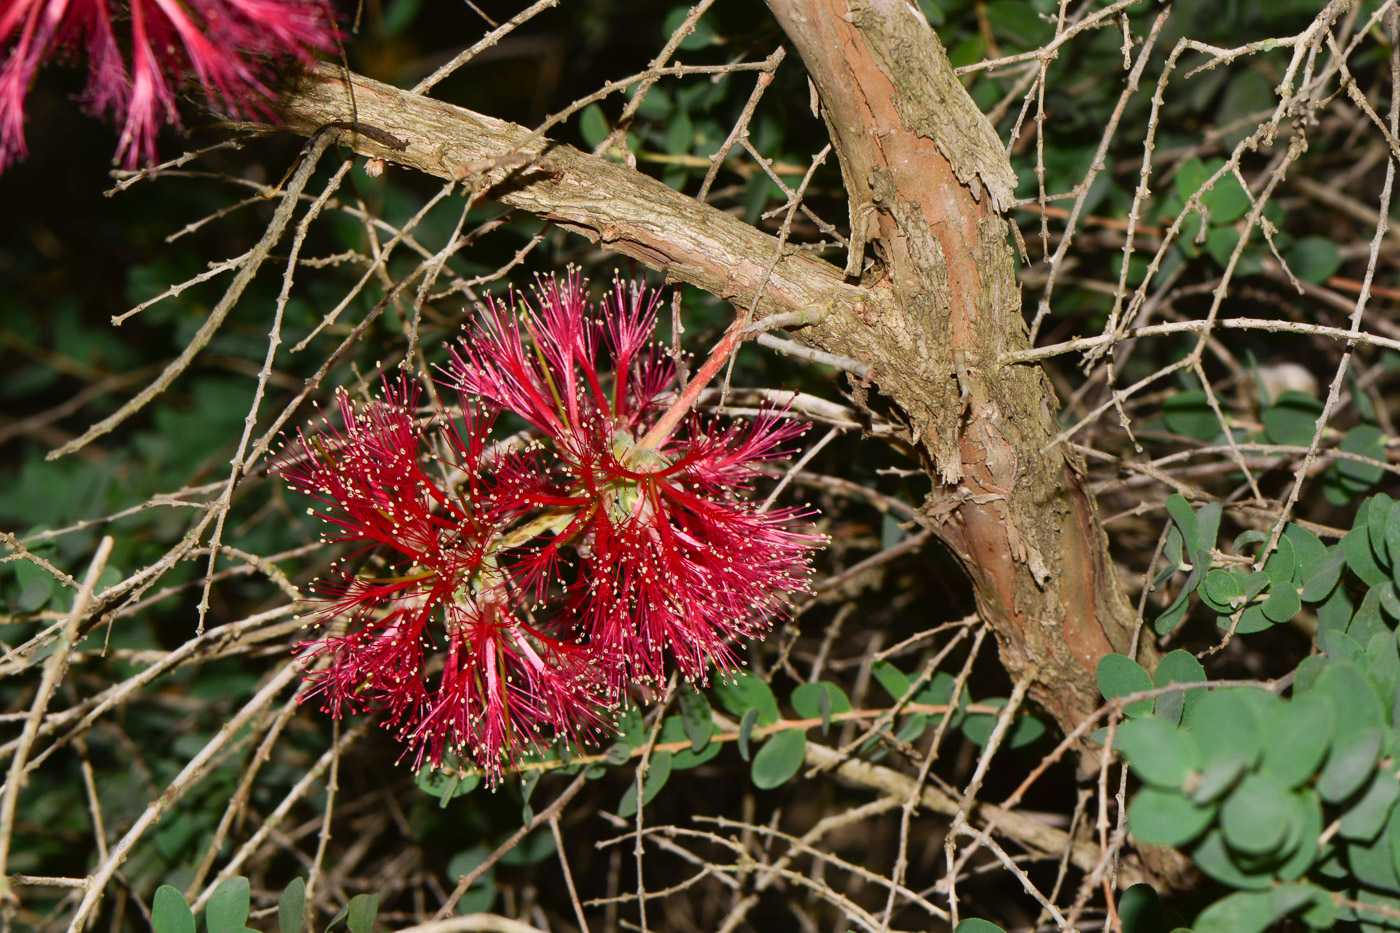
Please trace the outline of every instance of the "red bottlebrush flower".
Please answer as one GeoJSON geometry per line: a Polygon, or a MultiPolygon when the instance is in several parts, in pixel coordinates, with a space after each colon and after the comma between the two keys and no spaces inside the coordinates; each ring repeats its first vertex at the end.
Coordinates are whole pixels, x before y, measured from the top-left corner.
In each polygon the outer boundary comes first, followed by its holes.
{"type": "Polygon", "coordinates": [[[422,761],[438,764],[448,750],[470,758],[492,779],[539,745],[541,729],[577,742],[599,727],[634,683],[656,684],[673,668],[695,683],[739,665],[735,645],[762,634],[784,609],[783,593],[805,589],[818,535],[792,527],[806,513],[793,509],[764,511],[748,498],[758,463],[784,456],[783,446],[805,430],[773,413],[729,428],[695,415],[680,419],[672,362],[652,343],[657,298],[618,282],[596,316],[579,276],[539,283],[535,307],[520,301],[520,314],[491,301],[442,372],[461,397],[460,413],[435,412],[431,431],[414,417],[420,393],[407,377],[385,385],[384,402],[357,407],[341,392],[339,422],[300,436],[295,452],[276,468],[290,484],[322,502],[332,541],[356,543],[363,569],[320,586],[321,624],[345,628],[307,647],[310,686],[329,712],[380,710],[422,761]],[[524,434],[491,444],[495,413],[517,414],[533,427],[524,434]]]}
{"type": "Polygon", "coordinates": [[[89,80],[81,100],[95,113],[109,112],[124,124],[116,157],[130,169],[142,158],[153,160],[155,134],[161,123],[180,124],[174,101],[180,85],[188,78],[201,84],[209,104],[240,118],[268,114],[267,62],[288,57],[310,62],[314,51],[334,49],[336,34],[327,0],[8,0],[0,6],[0,49],[5,49],[0,67],[0,170],[27,154],[23,129],[25,97],[40,66],[56,58],[86,54],[89,80]]]}
{"type": "Polygon", "coordinates": [[[516,498],[518,459],[486,449],[492,419],[463,404],[463,428],[447,420],[432,434],[446,450],[440,458],[427,451],[429,438],[415,416],[420,390],[405,376],[396,383],[385,380],[384,402],[356,407],[342,390],[338,398],[341,429],[327,421],[320,431],[299,434],[299,442],[276,468],[289,484],[325,504],[319,515],[336,529],[327,540],[360,544],[355,556],[375,556],[384,566],[321,584],[316,596],[327,604],[319,614],[321,625],[348,623],[344,631],[308,645],[307,664],[324,659],[322,668],[309,672],[310,695],[324,695],[324,708],[335,715],[369,709],[388,713],[388,725],[416,750],[416,762],[438,764],[447,750],[471,759],[491,777],[539,746],[542,727],[578,742],[604,720],[600,673],[571,645],[530,619],[494,556],[500,534],[524,508],[516,498]],[[433,682],[429,655],[441,656],[443,668],[433,682]]]}
{"type": "Polygon", "coordinates": [[[659,683],[671,661],[688,680],[705,683],[711,665],[726,671],[739,663],[732,645],[762,634],[783,609],[782,592],[806,589],[810,554],[822,537],[790,528],[804,514],[794,509],[763,512],[746,497],[758,462],[784,456],[783,444],[806,430],[770,414],[746,426],[717,430],[713,424],[692,416],[653,448],[638,444],[662,413],[676,377],[670,360],[650,342],[655,326],[657,298],[617,282],[596,319],[589,308],[584,284],[575,273],[562,283],[546,279],[536,290],[536,308],[520,300],[520,315],[490,301],[444,371],[448,383],[526,418],[541,435],[542,482],[529,495],[537,506],[571,513],[561,531],[516,548],[505,567],[542,598],[552,582],[562,590],[562,618],[579,626],[595,656],[606,660],[610,688],[616,693],[629,681],[659,683]],[[561,575],[562,547],[577,555],[577,567],[561,575]]]}

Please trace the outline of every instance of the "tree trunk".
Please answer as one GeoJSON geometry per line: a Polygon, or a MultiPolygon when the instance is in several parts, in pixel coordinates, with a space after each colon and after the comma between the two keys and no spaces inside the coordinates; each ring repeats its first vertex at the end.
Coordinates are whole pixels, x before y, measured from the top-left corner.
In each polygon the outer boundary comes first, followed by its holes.
{"type": "Polygon", "coordinates": [[[1005,212],[1011,204],[1016,179],[1002,145],[955,75],[935,34],[907,0],[767,0],[808,67],[843,167],[853,229],[867,231],[876,259],[861,285],[881,296],[879,311],[853,320],[878,386],[907,413],[938,481],[927,510],[940,537],[957,553],[975,585],[980,611],[996,631],[1003,662],[1014,678],[1034,666],[1033,696],[1069,730],[1100,703],[1094,673],[1103,654],[1127,651],[1136,617],[1124,598],[1079,458],[1066,443],[1051,443],[1058,430],[1054,392],[1038,367],[1002,364],[1003,355],[1029,346],[1005,212]]]}

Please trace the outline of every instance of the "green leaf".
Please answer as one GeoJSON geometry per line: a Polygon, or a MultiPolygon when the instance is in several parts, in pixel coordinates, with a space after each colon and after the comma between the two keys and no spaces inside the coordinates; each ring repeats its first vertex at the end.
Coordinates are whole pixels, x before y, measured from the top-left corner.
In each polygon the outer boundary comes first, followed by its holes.
{"type": "Polygon", "coordinates": [[[1333,663],[1323,670],[1310,692],[1323,697],[1329,701],[1333,707],[1335,731],[1338,735],[1354,730],[1381,729],[1386,725],[1380,700],[1370,682],[1355,665],[1344,663],[1333,663]]]}
{"type": "MultiPolygon", "coordinates": [[[[953,676],[944,671],[937,671],[931,677],[927,683],[917,691],[913,699],[915,703],[930,705],[951,705],[956,682],[953,676]]],[[[962,696],[965,704],[965,695],[962,696]]]]}
{"type": "Polygon", "coordinates": [[[1400,553],[1400,508],[1392,508],[1387,520],[1385,531],[1386,552],[1391,556],[1391,565],[1397,580],[1400,580],[1400,560],[1396,558],[1400,553]]]}
{"type": "Polygon", "coordinates": [[[1360,665],[1364,660],[1364,650],[1360,644],[1348,634],[1336,628],[1319,629],[1317,641],[1319,649],[1325,654],[1326,658],[1332,661],[1343,661],[1360,665]]]}
{"type": "Polygon", "coordinates": [[[1346,555],[1340,545],[1333,545],[1326,550],[1324,556],[1319,559],[1307,562],[1301,565],[1302,586],[1301,597],[1305,602],[1322,602],[1330,594],[1338,581],[1346,561],[1346,555]]]}
{"type": "Polygon", "coordinates": [[[1034,6],[1014,0],[995,0],[986,5],[986,17],[994,35],[1008,42],[1019,50],[1033,49],[1051,38],[1049,25],[1037,12],[1034,6]]]}
{"type": "Polygon", "coordinates": [[[1268,591],[1268,595],[1260,607],[1262,614],[1276,624],[1287,622],[1301,611],[1302,605],[1298,588],[1287,578],[1273,584],[1268,591]]]}
{"type": "Polygon", "coordinates": [[[1379,756],[1383,735],[1377,727],[1350,731],[1339,735],[1333,745],[1317,783],[1317,791],[1323,800],[1334,804],[1344,801],[1364,785],[1372,775],[1379,756]]]}
{"type": "Polygon", "coordinates": [[[1264,870],[1246,870],[1237,864],[1225,843],[1222,832],[1218,829],[1211,829],[1201,840],[1190,853],[1197,866],[1209,876],[1227,885],[1238,888],[1253,890],[1270,887],[1273,882],[1271,873],[1264,870]]]}
{"type": "Polygon", "coordinates": [[[1199,157],[1191,157],[1181,162],[1174,178],[1174,189],[1181,202],[1186,202],[1200,189],[1211,173],[1199,157]]]}
{"type": "MultiPolygon", "coordinates": [[[[1212,226],[1208,231],[1205,246],[1206,252],[1223,268],[1229,264],[1230,258],[1239,244],[1242,231],[1230,226],[1212,226]]],[[[1242,252],[1235,268],[1236,275],[1245,275],[1254,274],[1260,268],[1255,251],[1247,246],[1242,252]]]]}
{"type": "Polygon", "coordinates": [[[1379,842],[1389,850],[1391,869],[1392,873],[1400,874],[1400,807],[1392,807],[1386,826],[1386,830],[1379,842]]]}
{"type": "Polygon", "coordinates": [[[1180,528],[1173,524],[1168,530],[1163,550],[1163,554],[1167,562],[1166,566],[1159,577],[1154,580],[1154,585],[1159,585],[1172,574],[1176,572],[1184,561],[1184,540],[1180,528]]]}
{"type": "Polygon", "coordinates": [[[1116,732],[1114,745],[1130,763],[1135,774],[1146,783],[1165,788],[1180,788],[1189,775],[1200,767],[1199,753],[1194,743],[1174,725],[1151,717],[1124,722],[1116,732]]]}
{"type": "Polygon", "coordinates": [[[15,573],[20,592],[15,600],[15,608],[22,613],[38,612],[48,602],[54,591],[56,582],[50,573],[37,565],[27,561],[21,561],[15,564],[15,573]]]}
{"type": "Polygon", "coordinates": [[[1329,898],[1331,894],[1313,885],[1304,883],[1279,885],[1267,892],[1238,892],[1216,902],[1199,915],[1194,926],[1194,933],[1257,933],[1319,898],[1329,898]]]}
{"type": "Polygon", "coordinates": [[[1391,575],[1377,566],[1371,546],[1368,528],[1364,527],[1354,528],[1342,538],[1341,548],[1345,555],[1347,565],[1366,586],[1376,586],[1391,580],[1391,575]]]}
{"type": "Polygon", "coordinates": [[[1400,879],[1397,875],[1395,852],[1397,829],[1397,815],[1400,811],[1393,808],[1385,829],[1373,843],[1348,842],[1345,846],[1346,860],[1355,879],[1374,888],[1393,893],[1400,893],[1400,879]]]}
{"type": "Polygon", "coordinates": [[[1129,807],[1128,824],[1130,830],[1141,842],[1176,847],[1191,841],[1211,824],[1216,813],[1216,806],[1200,806],[1175,791],[1169,791],[1146,785],[1135,794],[1129,807]]]}
{"type": "Polygon", "coordinates": [[[962,919],[953,933],[1006,933],[1004,928],[985,920],[974,918],[962,919]]]}
{"type": "Polygon", "coordinates": [[[517,844],[501,856],[499,864],[517,866],[536,865],[554,856],[557,851],[554,836],[548,828],[540,827],[524,836],[517,844]]]}
{"type": "Polygon", "coordinates": [[[1345,632],[1352,620],[1354,607],[1346,587],[1337,586],[1316,609],[1319,636],[1327,630],[1345,632]]]}
{"type": "Polygon", "coordinates": [[[586,106],[581,113],[579,127],[580,133],[587,147],[591,149],[595,148],[606,139],[610,131],[609,123],[601,107],[596,102],[586,106]]]}
{"type": "Polygon", "coordinates": [[[377,913],[379,897],[378,893],[363,893],[354,896],[350,901],[347,907],[347,917],[346,922],[350,933],[368,933],[372,930],[377,913]]]}
{"type": "Polygon", "coordinates": [[[208,933],[241,933],[246,924],[250,908],[250,887],[248,879],[244,877],[232,877],[219,884],[210,897],[205,912],[208,933]]]}
{"type": "Polygon", "coordinates": [[[905,697],[910,691],[911,683],[907,675],[892,664],[886,661],[881,660],[873,663],[871,669],[872,674],[888,694],[895,700],[899,700],[905,697]]]}
{"type": "Polygon", "coordinates": [[[1321,764],[1331,743],[1333,720],[1331,705],[1316,693],[1293,697],[1265,720],[1264,731],[1269,738],[1263,749],[1261,769],[1289,788],[1295,788],[1310,779],[1321,764]]]}
{"type": "Polygon", "coordinates": [[[1282,392],[1262,414],[1261,419],[1266,437],[1274,445],[1306,446],[1310,444],[1314,435],[1317,421],[1323,410],[1322,403],[1309,394],[1294,390],[1282,392]]]}
{"type": "Polygon", "coordinates": [[[778,722],[779,714],[777,702],[769,686],[753,674],[746,672],[739,672],[731,675],[729,680],[720,681],[713,690],[722,706],[733,715],[742,716],[750,709],[758,710],[758,724],[769,725],[778,722]]]}
{"type": "Polygon", "coordinates": [[[1173,494],[1166,500],[1166,507],[1184,541],[1188,554],[1197,555],[1202,551],[1207,552],[1207,560],[1203,562],[1207,567],[1200,570],[1203,575],[1208,566],[1209,549],[1215,547],[1223,506],[1217,502],[1207,503],[1194,513],[1187,500],[1179,494],[1173,494]]]}
{"type": "MultiPolygon", "coordinates": [[[[1166,507],[1186,543],[1188,553],[1194,553],[1198,546],[1198,526],[1195,514],[1186,499],[1179,494],[1174,493],[1166,499],[1166,507]]],[[[1212,546],[1216,543],[1212,540],[1208,546],[1212,546]]]]}
{"type": "Polygon", "coordinates": [[[1240,852],[1258,856],[1275,854],[1285,839],[1292,817],[1292,798],[1284,787],[1266,773],[1246,775],[1220,808],[1220,826],[1229,845],[1240,852]]]}
{"type": "Polygon", "coordinates": [[[1274,873],[1280,880],[1293,880],[1301,877],[1312,868],[1319,850],[1319,838],[1323,830],[1323,816],[1320,800],[1311,788],[1304,787],[1294,794],[1294,824],[1291,828],[1285,848],[1292,847],[1292,852],[1283,864],[1274,869],[1274,873]]]}
{"type": "Polygon", "coordinates": [[[1193,926],[1194,933],[1262,933],[1273,921],[1271,892],[1261,891],[1242,891],[1233,893],[1211,905],[1198,916],[1193,926]]]}
{"type": "Polygon", "coordinates": [[[1304,281],[1315,284],[1319,284],[1336,274],[1342,263],[1341,255],[1336,245],[1329,239],[1319,236],[1307,236],[1298,240],[1287,250],[1285,258],[1294,275],[1304,281]]]}
{"type": "Polygon", "coordinates": [[[1370,843],[1384,827],[1390,811],[1400,793],[1400,783],[1393,772],[1387,768],[1381,768],[1376,770],[1367,786],[1341,817],[1338,833],[1341,837],[1370,843]]]}
{"type": "MultiPolygon", "coordinates": [[[[679,45],[680,49],[691,50],[705,48],[723,41],[707,18],[701,17],[694,25],[693,30],[679,45]]],[[[689,13],[689,5],[679,5],[672,8],[663,23],[661,36],[668,41],[684,21],[689,13]]]]}
{"type": "Polygon", "coordinates": [[[1220,522],[1223,512],[1223,505],[1218,501],[1212,501],[1203,505],[1196,511],[1197,529],[1197,537],[1192,551],[1199,552],[1203,550],[1208,551],[1216,545],[1220,522]]]}
{"type": "Polygon", "coordinates": [[[823,681],[799,685],[791,694],[791,704],[798,716],[804,719],[823,718],[824,730],[832,714],[851,712],[853,708],[847,695],[838,685],[823,681]]]}
{"type": "Polygon", "coordinates": [[[1379,463],[1368,463],[1348,459],[1335,461],[1333,468],[1339,476],[1367,488],[1379,481],[1384,472],[1383,464],[1386,460],[1384,434],[1376,426],[1365,424],[1352,428],[1343,438],[1339,446],[1342,451],[1375,460],[1379,463]]]}
{"type": "Polygon", "coordinates": [[[1227,174],[1216,181],[1214,187],[1202,195],[1201,202],[1210,213],[1210,222],[1214,227],[1232,223],[1242,217],[1250,209],[1250,200],[1236,178],[1232,174],[1227,174]]]}
{"type": "MultiPolygon", "coordinates": [[[[1030,714],[1020,713],[1009,727],[1004,740],[1006,745],[1013,748],[1020,748],[1032,743],[1046,732],[1045,723],[1030,714]]],[[[999,717],[999,713],[968,713],[959,727],[969,741],[980,747],[984,747],[989,739],[999,717]]],[[[992,697],[977,701],[977,705],[995,707],[999,710],[1005,707],[1009,699],[1000,697],[992,697]]]]}
{"type": "Polygon", "coordinates": [[[1162,407],[1163,420],[1169,431],[1191,438],[1208,441],[1222,433],[1223,427],[1211,407],[1205,391],[1184,391],[1165,400],[1162,407]]]}
{"type": "Polygon", "coordinates": [[[926,731],[928,724],[928,717],[920,713],[914,713],[903,718],[902,724],[895,734],[895,739],[900,742],[907,743],[913,743],[926,731]]]}
{"type": "Polygon", "coordinates": [[[418,771],[415,779],[418,787],[426,794],[439,798],[441,808],[445,807],[449,801],[472,791],[480,784],[481,778],[478,774],[465,775],[455,774],[449,775],[443,771],[426,766],[418,771]]]}
{"type": "Polygon", "coordinates": [[[1389,518],[1394,509],[1395,501],[1386,493],[1379,493],[1371,497],[1369,507],[1366,513],[1366,525],[1374,556],[1381,566],[1390,566],[1390,560],[1387,542],[1387,531],[1389,518]]]}
{"type": "MultiPolygon", "coordinates": [[[[1371,592],[1377,593],[1379,604],[1384,613],[1392,620],[1400,620],[1400,593],[1393,582],[1374,588],[1371,592]]],[[[1375,634],[1385,634],[1380,631],[1375,634]]]]}
{"type": "Polygon", "coordinates": [[[695,135],[694,128],[689,116],[684,110],[676,109],[667,117],[663,139],[663,149],[669,155],[677,156],[689,154],[695,135]]]}
{"type": "Polygon", "coordinates": [[[640,749],[646,744],[646,732],[640,711],[636,704],[629,703],[617,716],[616,727],[616,735],[629,749],[640,749]]]}
{"type": "MultiPolygon", "coordinates": [[[[1181,649],[1176,649],[1164,656],[1159,662],[1153,677],[1154,686],[1160,688],[1176,683],[1198,683],[1207,680],[1204,669],[1191,653],[1181,649]]],[[[1180,723],[1184,713],[1204,692],[1200,690],[1184,690],[1177,693],[1164,694],[1156,699],[1153,713],[1157,718],[1174,723],[1180,723]]]]}
{"type": "Polygon", "coordinates": [[[1227,614],[1236,610],[1244,601],[1243,573],[1219,568],[1215,568],[1208,572],[1199,590],[1200,595],[1209,607],[1218,612],[1227,614]]]}
{"type": "MultiPolygon", "coordinates": [[[[655,752],[650,758],[642,793],[642,805],[644,806],[653,800],[669,778],[672,768],[672,755],[668,752],[655,752]]],[[[617,815],[624,818],[634,817],[637,812],[637,783],[635,778],[623,795],[617,810],[617,815]]]]}
{"type": "Polygon", "coordinates": [[[279,899],[278,910],[279,933],[302,933],[304,920],[306,884],[300,876],[290,882],[279,899]]]}
{"type": "Polygon", "coordinates": [[[1246,767],[1254,762],[1260,752],[1263,740],[1259,718],[1251,703],[1241,695],[1246,688],[1223,688],[1204,692],[1199,701],[1187,709],[1183,719],[1183,725],[1196,743],[1204,771],[1209,771],[1213,763],[1221,761],[1229,761],[1242,757],[1246,767]]]}
{"type": "Polygon", "coordinates": [[[1164,636],[1172,633],[1184,618],[1189,608],[1189,590],[1183,590],[1175,602],[1153,620],[1153,629],[1156,634],[1164,636]]]}
{"type": "Polygon", "coordinates": [[[1266,562],[1263,570],[1270,583],[1277,583],[1291,580],[1296,567],[1296,557],[1292,542],[1285,536],[1281,536],[1274,551],[1266,562]]]}
{"type": "Polygon", "coordinates": [[[1284,536],[1292,544],[1297,562],[1297,568],[1293,581],[1302,586],[1302,570],[1304,566],[1324,558],[1327,548],[1317,536],[1305,528],[1295,523],[1285,525],[1284,536]]]}
{"type": "Polygon", "coordinates": [[[1165,914],[1158,894],[1149,883],[1137,883],[1126,889],[1121,896],[1118,908],[1118,913],[1122,923],[1122,933],[1167,933],[1165,914]]]}
{"type": "Polygon", "coordinates": [[[522,814],[521,819],[522,823],[528,823],[533,819],[534,813],[530,801],[531,797],[541,778],[542,772],[538,769],[530,769],[520,774],[520,787],[522,802],[522,814]]]}
{"type": "Polygon", "coordinates": [[[1243,553],[1248,549],[1257,545],[1263,545],[1269,540],[1270,534],[1258,529],[1246,529],[1237,535],[1233,542],[1233,549],[1238,553],[1243,553]]]}
{"type": "Polygon", "coordinates": [[[1359,497],[1369,491],[1370,486],[1365,484],[1359,484],[1338,472],[1335,463],[1323,474],[1323,490],[1326,501],[1334,505],[1343,506],[1349,505],[1359,497]]]}
{"type": "MultiPolygon", "coordinates": [[[[457,905],[457,914],[470,914],[489,910],[496,899],[495,866],[491,866],[477,878],[457,905]]],[[[478,868],[492,852],[485,844],[478,844],[453,855],[447,863],[444,873],[453,885],[478,868]]],[[[341,918],[348,912],[348,908],[341,911],[341,918]]]]}
{"type": "MultiPolygon", "coordinates": [[[[1235,634],[1251,634],[1267,630],[1272,627],[1273,623],[1264,613],[1261,605],[1248,606],[1241,614],[1239,621],[1234,627],[1235,634]]],[[[1223,631],[1228,631],[1231,627],[1231,618],[1223,615],[1217,618],[1217,627],[1223,631]]]]}
{"type": "Polygon", "coordinates": [[[751,771],[753,784],[760,789],[773,789],[785,783],[799,771],[805,759],[806,743],[805,729],[789,729],[778,732],[769,738],[754,756],[751,771]]]}
{"type": "MultiPolygon", "coordinates": [[[[696,767],[716,757],[722,750],[722,744],[709,741],[699,752],[693,751],[689,745],[681,749],[672,752],[672,771],[679,771],[696,767]]],[[[673,715],[665,718],[657,741],[658,745],[673,745],[691,742],[686,733],[682,717],[673,715]]]]}
{"type": "Polygon", "coordinates": [[[1200,779],[1190,794],[1191,799],[1199,804],[1217,803],[1234,785],[1250,763],[1244,754],[1226,756],[1205,763],[1200,779]]]}
{"type": "Polygon", "coordinates": [[[699,752],[708,744],[715,730],[712,710],[706,698],[693,687],[682,685],[678,691],[678,697],[681,709],[681,718],[686,736],[691,740],[691,752],[699,752]]]}
{"type": "Polygon", "coordinates": [[[741,719],[737,741],[738,750],[742,760],[746,762],[750,760],[750,744],[753,729],[757,721],[759,710],[755,708],[751,708],[744,713],[741,719]]]}
{"type": "Polygon", "coordinates": [[[182,894],[171,885],[162,885],[155,892],[152,904],[151,916],[154,933],[195,933],[196,927],[194,915],[182,894]]]}
{"type": "MultiPolygon", "coordinates": [[[[1097,681],[1102,695],[1107,700],[1153,689],[1151,676],[1135,660],[1119,654],[1108,654],[1101,658],[1097,670],[1097,681]]],[[[1136,701],[1124,708],[1125,715],[1135,717],[1149,714],[1152,710],[1153,700],[1136,701]]]]}

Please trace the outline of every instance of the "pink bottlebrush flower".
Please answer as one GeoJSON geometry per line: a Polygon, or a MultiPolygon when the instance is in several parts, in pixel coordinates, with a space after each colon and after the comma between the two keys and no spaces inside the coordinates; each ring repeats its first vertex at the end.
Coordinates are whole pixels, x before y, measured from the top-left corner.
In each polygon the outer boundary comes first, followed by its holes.
{"type": "Polygon", "coordinates": [[[374,557],[361,571],[321,584],[315,595],[325,603],[317,623],[344,631],[307,645],[306,663],[324,662],[308,674],[311,695],[323,695],[325,710],[334,714],[371,710],[387,713],[387,725],[415,749],[416,763],[440,764],[445,751],[459,752],[494,779],[507,766],[538,747],[542,728],[578,742],[604,721],[601,675],[574,646],[530,619],[492,554],[500,533],[525,507],[512,493],[521,486],[518,458],[492,456],[486,445],[492,419],[464,403],[462,426],[442,420],[430,437],[415,416],[420,391],[406,375],[396,382],[385,379],[384,401],[357,407],[342,390],[338,398],[340,429],[327,420],[321,430],[299,433],[298,443],[276,467],[288,484],[325,504],[318,514],[334,528],[327,540],[360,545],[351,558],[374,557]],[[441,457],[428,452],[430,439],[445,448],[441,457]]]}
{"type": "Polygon", "coordinates": [[[763,512],[746,497],[758,463],[785,455],[782,446],[805,430],[770,413],[746,426],[723,429],[692,415],[652,448],[639,444],[662,414],[676,386],[673,364],[651,341],[656,322],[657,296],[616,283],[596,318],[590,310],[584,282],[574,273],[563,282],[545,279],[536,290],[536,307],[521,299],[519,314],[490,301],[444,370],[447,383],[525,418],[542,436],[540,484],[529,495],[536,506],[570,514],[560,530],[516,547],[502,565],[541,600],[554,585],[562,598],[561,618],[576,626],[607,670],[614,695],[630,682],[656,683],[664,679],[669,660],[685,678],[704,684],[711,665],[724,672],[739,664],[733,645],[760,636],[784,609],[781,593],[806,589],[810,554],[823,538],[790,527],[806,513],[792,509],[763,512]]]}
{"type": "Polygon", "coordinates": [[[187,78],[201,85],[210,106],[242,118],[268,114],[268,63],[285,57],[310,62],[316,52],[334,49],[336,35],[329,0],[3,0],[0,9],[0,170],[27,154],[23,128],[25,97],[40,66],[60,57],[86,56],[89,78],[82,100],[93,113],[108,112],[123,125],[116,158],[129,168],[155,157],[154,136],[161,124],[180,125],[174,99],[187,78]]]}

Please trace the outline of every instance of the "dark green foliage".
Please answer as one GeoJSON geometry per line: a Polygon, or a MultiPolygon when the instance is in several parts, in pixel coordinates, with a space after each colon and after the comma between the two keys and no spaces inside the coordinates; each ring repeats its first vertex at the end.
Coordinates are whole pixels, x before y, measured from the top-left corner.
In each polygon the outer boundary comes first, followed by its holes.
{"type": "MultiPolygon", "coordinates": [[[[1240,889],[1203,910],[1192,927],[1196,931],[1264,930],[1283,916],[1295,916],[1314,929],[1329,929],[1339,915],[1329,891],[1356,902],[1385,903],[1400,893],[1400,820],[1397,816],[1399,732],[1393,719],[1399,666],[1394,601],[1394,503],[1385,495],[1365,500],[1340,546],[1326,547],[1306,530],[1291,525],[1262,572],[1212,569],[1198,590],[1201,600],[1219,611],[1249,597],[1249,579],[1265,578],[1261,593],[1277,594],[1286,583],[1301,602],[1320,603],[1318,643],[1322,653],[1307,660],[1297,673],[1290,696],[1240,686],[1181,691],[1183,704],[1158,702],[1152,714],[1119,723],[1113,742],[1143,785],[1132,797],[1127,818],[1130,830],[1144,842],[1185,847],[1201,870],[1225,886],[1240,889]],[[1336,599],[1342,579],[1363,594],[1359,605],[1336,599]],[[1336,834],[1319,846],[1322,828],[1334,822],[1336,834]]],[[[1145,675],[1128,659],[1109,656],[1100,667],[1100,683],[1107,700],[1141,688],[1145,675]]],[[[1204,676],[1175,651],[1159,664],[1157,684],[1200,682],[1204,676]]],[[[1198,531],[1179,503],[1172,508],[1173,521],[1184,536],[1198,531]]],[[[1235,543],[1251,546],[1253,535],[1235,543]]]]}

